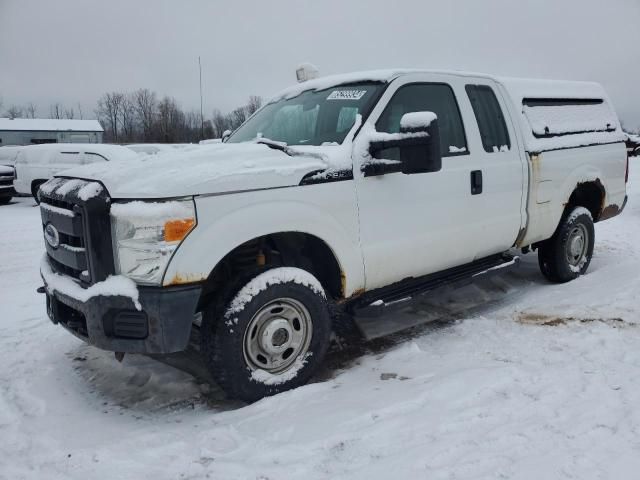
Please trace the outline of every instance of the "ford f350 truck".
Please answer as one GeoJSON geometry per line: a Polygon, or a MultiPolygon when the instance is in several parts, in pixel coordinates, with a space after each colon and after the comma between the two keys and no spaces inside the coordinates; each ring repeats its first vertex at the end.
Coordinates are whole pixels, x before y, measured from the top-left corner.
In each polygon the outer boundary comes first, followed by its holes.
{"type": "Polygon", "coordinates": [[[38,192],[46,252],[40,266],[50,319],[95,347],[121,353],[167,353],[185,350],[194,330],[200,330],[201,354],[214,379],[232,397],[250,401],[304,384],[321,364],[329,343],[332,326],[329,306],[354,316],[381,315],[437,286],[490,271],[512,262],[514,249],[537,250],[541,272],[552,282],[567,282],[586,272],[594,249],[594,224],[619,214],[625,205],[628,161],[621,125],[603,88],[596,83],[513,79],[470,73],[390,69],[309,80],[281,92],[220,143],[185,152],[163,153],[123,164],[108,162],[76,168],[44,184],[38,192]]]}

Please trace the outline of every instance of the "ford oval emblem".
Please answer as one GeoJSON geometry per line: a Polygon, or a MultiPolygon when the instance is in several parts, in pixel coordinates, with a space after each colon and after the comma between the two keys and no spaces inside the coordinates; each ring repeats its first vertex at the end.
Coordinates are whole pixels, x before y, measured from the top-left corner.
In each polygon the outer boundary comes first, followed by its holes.
{"type": "Polygon", "coordinates": [[[45,227],[44,232],[44,236],[45,240],[51,247],[55,249],[59,247],[60,243],[60,239],[58,230],[49,222],[45,227]]]}

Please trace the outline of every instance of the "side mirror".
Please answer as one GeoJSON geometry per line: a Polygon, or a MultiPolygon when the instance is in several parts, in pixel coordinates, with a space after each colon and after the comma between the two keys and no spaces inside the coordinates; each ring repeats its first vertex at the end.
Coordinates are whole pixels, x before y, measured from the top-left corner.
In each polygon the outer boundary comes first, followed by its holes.
{"type": "Polygon", "coordinates": [[[227,139],[231,136],[232,132],[232,131],[228,129],[223,132],[221,140],[222,143],[226,142],[227,139]]]}
{"type": "Polygon", "coordinates": [[[374,159],[384,160],[382,151],[393,148],[399,148],[399,163],[383,163],[372,161],[372,167],[365,166],[364,171],[365,176],[371,176],[400,171],[405,174],[422,173],[440,171],[442,164],[437,116],[432,112],[412,112],[402,116],[400,123],[400,133],[395,134],[377,133],[370,143],[369,152],[374,159]]]}

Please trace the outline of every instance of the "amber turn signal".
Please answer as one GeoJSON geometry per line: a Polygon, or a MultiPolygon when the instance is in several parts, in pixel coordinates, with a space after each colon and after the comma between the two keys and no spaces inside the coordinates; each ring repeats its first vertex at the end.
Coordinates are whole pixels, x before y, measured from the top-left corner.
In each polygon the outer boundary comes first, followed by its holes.
{"type": "Polygon", "coordinates": [[[172,220],[165,222],[164,229],[164,241],[169,242],[181,241],[191,230],[195,224],[195,220],[191,218],[186,219],[172,220]]]}

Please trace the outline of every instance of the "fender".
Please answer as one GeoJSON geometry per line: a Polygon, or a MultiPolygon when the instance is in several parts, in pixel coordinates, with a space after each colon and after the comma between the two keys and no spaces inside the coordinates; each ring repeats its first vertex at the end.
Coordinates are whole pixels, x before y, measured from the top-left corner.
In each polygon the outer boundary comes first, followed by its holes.
{"type": "MultiPolygon", "coordinates": [[[[354,203],[348,202],[353,196],[352,184],[346,188],[336,188],[334,184],[290,188],[213,197],[196,197],[198,225],[187,237],[173,255],[163,279],[164,286],[180,283],[193,283],[206,280],[213,269],[228,253],[241,244],[258,237],[271,234],[292,231],[314,235],[326,243],[334,254],[345,277],[345,297],[364,287],[364,267],[359,245],[357,214],[354,203]],[[313,190],[326,190],[315,195],[313,190]],[[327,186],[333,190],[327,194],[327,186]],[[326,205],[320,206],[320,200],[326,205]]],[[[347,185],[352,182],[339,182],[347,185]]]]}
{"type": "Polygon", "coordinates": [[[614,203],[622,205],[625,194],[624,178],[620,173],[624,167],[620,159],[626,158],[621,153],[622,144],[609,144],[551,151],[529,156],[530,186],[531,190],[527,207],[529,215],[527,229],[523,239],[519,241],[519,247],[544,240],[552,236],[560,220],[565,208],[572,194],[579,185],[588,182],[595,182],[604,194],[603,201],[599,208],[601,213],[606,206],[614,203]],[[622,183],[617,185],[619,177],[622,183]]]}

